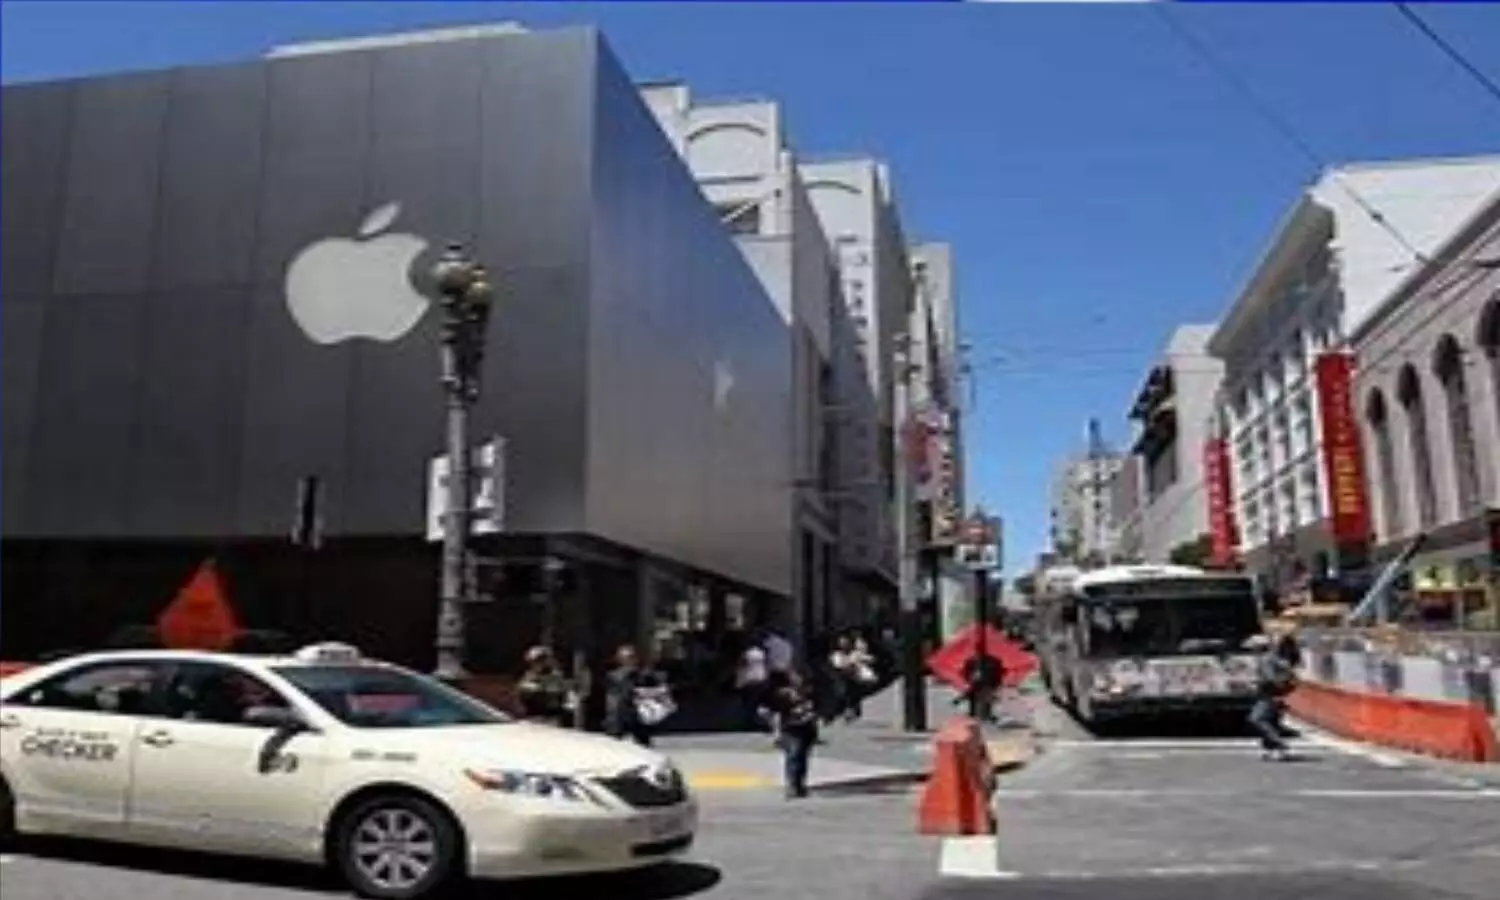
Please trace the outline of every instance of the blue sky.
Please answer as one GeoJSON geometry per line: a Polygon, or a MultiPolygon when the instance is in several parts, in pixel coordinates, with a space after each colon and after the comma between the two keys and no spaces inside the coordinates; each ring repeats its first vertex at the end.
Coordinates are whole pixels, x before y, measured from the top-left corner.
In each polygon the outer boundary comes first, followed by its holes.
{"type": "MultiPolygon", "coordinates": [[[[597,23],[637,79],[686,78],[700,95],[762,95],[782,100],[793,139],[804,152],[868,151],[891,161],[910,236],[955,244],[963,325],[979,370],[968,448],[971,493],[1007,517],[1012,572],[1046,544],[1046,487],[1059,458],[1082,447],[1087,418],[1098,415],[1116,443],[1126,440],[1125,405],[1174,325],[1216,320],[1315,167],[1173,34],[1149,5],[874,4],[70,3],[8,2],[4,6],[0,72],[6,82],[247,58],[281,42],[513,18],[534,26],[597,23]]],[[[1174,6],[1173,13],[1330,162],[1500,152],[1500,105],[1384,4],[1174,6]]],[[[1420,5],[1427,20],[1490,76],[1500,80],[1500,5],[1420,5]]]]}

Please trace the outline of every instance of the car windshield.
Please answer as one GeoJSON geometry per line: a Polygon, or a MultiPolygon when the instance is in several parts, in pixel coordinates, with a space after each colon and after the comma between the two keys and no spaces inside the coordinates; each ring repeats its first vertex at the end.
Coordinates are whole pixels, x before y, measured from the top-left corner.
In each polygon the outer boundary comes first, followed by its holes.
{"type": "Polygon", "coordinates": [[[513,720],[502,713],[434,679],[392,667],[369,665],[278,666],[274,671],[325,710],[348,725],[364,728],[411,728],[505,723],[513,720]]]}

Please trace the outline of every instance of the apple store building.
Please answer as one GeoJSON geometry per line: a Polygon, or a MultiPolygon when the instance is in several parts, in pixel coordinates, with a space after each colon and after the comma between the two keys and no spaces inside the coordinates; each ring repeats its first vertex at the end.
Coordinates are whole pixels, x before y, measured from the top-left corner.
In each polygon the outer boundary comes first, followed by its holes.
{"type": "Polygon", "coordinates": [[[232,64],[5,86],[3,98],[3,546],[0,657],[23,659],[62,648],[98,646],[123,626],[150,623],[204,560],[212,559],[242,626],[341,641],[419,668],[433,664],[440,553],[428,530],[429,466],[443,448],[444,395],[439,380],[441,318],[425,274],[449,240],[487,265],[497,289],[471,431],[477,444],[502,437],[489,531],[475,538],[480,598],[468,608],[470,669],[514,671],[526,645],[544,639],[562,651],[600,657],[622,643],[658,642],[680,660],[700,660],[734,632],[786,616],[792,585],[791,359],[786,326],[600,36],[590,28],[337,45],[232,64]]]}

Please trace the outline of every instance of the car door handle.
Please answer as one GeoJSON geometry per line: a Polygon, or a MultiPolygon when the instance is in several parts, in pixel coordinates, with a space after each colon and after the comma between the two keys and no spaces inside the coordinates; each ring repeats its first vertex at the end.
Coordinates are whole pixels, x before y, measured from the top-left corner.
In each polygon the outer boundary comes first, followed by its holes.
{"type": "Polygon", "coordinates": [[[22,723],[19,717],[12,715],[7,715],[0,718],[0,728],[8,729],[20,727],[22,723]]]}
{"type": "Polygon", "coordinates": [[[168,732],[162,731],[158,731],[148,734],[141,738],[141,743],[145,744],[152,747],[161,748],[169,746],[176,741],[168,732]]]}

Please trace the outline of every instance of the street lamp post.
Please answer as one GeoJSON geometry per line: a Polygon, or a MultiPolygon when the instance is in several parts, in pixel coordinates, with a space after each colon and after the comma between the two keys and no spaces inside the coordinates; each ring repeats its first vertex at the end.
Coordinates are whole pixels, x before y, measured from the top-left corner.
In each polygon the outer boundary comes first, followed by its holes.
{"type": "Polygon", "coordinates": [[[910,454],[911,383],[916,369],[911,360],[911,342],[908,334],[897,335],[894,357],[895,378],[893,420],[896,540],[898,560],[898,602],[902,663],[903,701],[903,727],[905,731],[918,732],[926,730],[926,690],[921,649],[921,615],[918,595],[917,548],[913,539],[913,461],[910,454]]]}
{"type": "Polygon", "coordinates": [[[441,337],[442,385],[445,395],[448,471],[446,512],[443,522],[443,544],[439,609],[437,625],[435,676],[449,681],[462,678],[465,673],[465,605],[472,597],[474,584],[469,572],[469,538],[472,526],[472,480],[468,416],[479,394],[479,379],[493,291],[482,265],[467,256],[460,245],[451,243],[433,267],[432,276],[438,292],[443,316],[441,337]]]}

